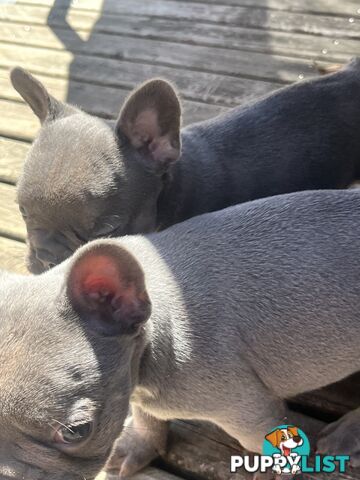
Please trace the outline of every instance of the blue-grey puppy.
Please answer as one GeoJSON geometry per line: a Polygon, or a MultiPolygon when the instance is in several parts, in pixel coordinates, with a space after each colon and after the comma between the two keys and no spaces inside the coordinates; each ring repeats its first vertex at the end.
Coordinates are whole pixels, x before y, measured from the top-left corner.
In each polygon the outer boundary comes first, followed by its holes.
{"type": "MultiPolygon", "coordinates": [[[[0,476],[30,480],[91,478],[104,463],[113,442],[120,433],[131,402],[134,419],[116,443],[107,467],[127,476],[145,465],[166,447],[167,420],[176,418],[209,420],[220,426],[249,450],[260,452],[265,434],[278,425],[293,422],[309,434],[312,427],[287,410],[284,399],[337,381],[360,369],[360,254],[360,193],[350,190],[306,192],[267,198],[197,217],[159,233],[94,241],[78,250],[69,260],[40,276],[1,275],[0,307],[0,476]]],[[[339,454],[350,454],[354,465],[360,465],[359,410],[326,431],[318,448],[339,454]]]]}
{"type": "Polygon", "coordinates": [[[38,81],[18,67],[11,74],[12,83],[40,119],[42,127],[27,158],[18,186],[18,200],[27,226],[30,252],[28,264],[31,271],[37,273],[64,260],[81,244],[99,237],[148,232],[170,226],[193,216],[257,198],[301,190],[345,187],[360,176],[360,61],[356,61],[338,73],[285,88],[253,104],[233,109],[228,113],[211,120],[189,126],[180,131],[181,111],[179,99],[172,86],[163,80],[151,80],[135,90],[124,104],[114,130],[102,120],[55,100],[38,81]]]}

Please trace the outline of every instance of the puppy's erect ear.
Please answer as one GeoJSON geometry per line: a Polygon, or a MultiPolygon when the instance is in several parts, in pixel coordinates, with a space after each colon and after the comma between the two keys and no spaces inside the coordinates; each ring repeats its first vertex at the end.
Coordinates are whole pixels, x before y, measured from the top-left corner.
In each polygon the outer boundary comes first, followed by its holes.
{"type": "Polygon", "coordinates": [[[272,445],[273,446],[278,448],[280,444],[281,432],[279,429],[276,430],[270,433],[265,436],[265,439],[269,441],[272,445]]]}
{"type": "Polygon", "coordinates": [[[179,99],[172,85],[163,79],[154,79],[145,83],[132,93],[125,103],[120,113],[116,126],[116,132],[120,140],[127,139],[138,153],[140,161],[150,170],[159,174],[163,173],[180,157],[180,138],[181,108],[179,99]]]}
{"type": "Polygon", "coordinates": [[[10,78],[13,86],[22,97],[26,101],[42,124],[47,118],[54,118],[60,114],[64,108],[63,104],[52,97],[47,91],[44,86],[27,71],[19,67],[16,67],[10,71],[10,78]]]}
{"type": "Polygon", "coordinates": [[[80,315],[83,320],[89,325],[91,329],[106,336],[115,336],[123,334],[135,334],[151,315],[151,304],[145,286],[143,270],[135,258],[125,249],[112,240],[98,240],[83,248],[76,254],[67,279],[67,292],[73,307],[80,315]]]}

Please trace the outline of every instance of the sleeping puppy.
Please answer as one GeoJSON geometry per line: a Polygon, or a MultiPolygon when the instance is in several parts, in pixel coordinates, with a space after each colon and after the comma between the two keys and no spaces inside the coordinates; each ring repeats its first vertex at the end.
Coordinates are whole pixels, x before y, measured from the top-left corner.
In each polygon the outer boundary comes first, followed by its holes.
{"type": "MultiPolygon", "coordinates": [[[[360,369],[360,281],[360,193],[350,190],[305,192],[267,198],[197,217],[158,233],[94,241],[78,250],[70,259],[40,276],[23,276],[3,273],[0,282],[0,476],[33,480],[76,480],[92,478],[105,462],[113,442],[121,432],[131,402],[134,420],[117,440],[106,467],[126,478],[166,449],[167,421],[174,418],[208,420],[221,427],[250,451],[261,452],[265,435],[277,426],[287,424],[297,425],[309,435],[317,427],[287,409],[284,399],[338,381],[360,369]]],[[[347,417],[324,432],[321,445],[340,454],[349,454],[354,465],[360,465],[360,452],[356,442],[346,440],[360,425],[360,414],[358,410],[352,414],[352,424],[347,417]]]]}
{"type": "Polygon", "coordinates": [[[12,70],[11,82],[40,119],[42,126],[26,160],[18,186],[18,202],[27,226],[29,250],[28,264],[31,272],[38,273],[62,261],[81,245],[92,239],[153,231],[177,223],[193,216],[257,198],[300,190],[346,187],[360,176],[360,61],[354,61],[345,69],[335,74],[284,88],[253,104],[236,108],[217,118],[190,126],[180,131],[181,115],[180,101],[172,86],[163,80],[151,80],[135,90],[124,104],[114,130],[99,118],[88,115],[77,108],[55,100],[37,80],[19,68],[12,70]]]}

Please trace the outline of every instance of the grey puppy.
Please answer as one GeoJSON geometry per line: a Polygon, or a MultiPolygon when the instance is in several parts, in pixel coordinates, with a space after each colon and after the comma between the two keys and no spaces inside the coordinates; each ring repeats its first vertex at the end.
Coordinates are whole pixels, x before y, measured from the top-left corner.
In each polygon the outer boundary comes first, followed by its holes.
{"type": "Polygon", "coordinates": [[[78,109],[55,100],[38,81],[19,68],[12,70],[11,82],[41,120],[42,128],[28,156],[18,186],[18,199],[27,227],[30,251],[28,263],[31,272],[38,273],[64,260],[81,244],[99,237],[148,232],[164,228],[193,216],[257,198],[301,190],[345,187],[360,176],[360,61],[354,61],[345,69],[332,75],[284,88],[252,105],[236,108],[224,115],[180,130],[181,111],[179,99],[171,85],[162,80],[153,80],[139,87],[125,102],[114,130],[101,119],[88,115],[78,109]]]}
{"type": "MultiPolygon", "coordinates": [[[[122,476],[130,475],[166,449],[167,420],[176,418],[209,420],[220,426],[249,450],[260,452],[265,434],[280,424],[293,422],[309,433],[312,427],[287,410],[284,399],[337,381],[360,369],[360,281],[360,196],[358,190],[305,192],[263,199],[194,218],[160,233],[94,241],[83,247],[61,265],[39,276],[24,276],[3,273],[1,280],[0,317],[0,478],[25,478],[30,480],[91,478],[105,461],[112,443],[121,431],[131,402],[134,419],[116,443],[106,468],[119,470],[122,476]]],[[[326,431],[319,445],[319,450],[352,455],[353,465],[359,465],[359,410],[326,431]]]]}

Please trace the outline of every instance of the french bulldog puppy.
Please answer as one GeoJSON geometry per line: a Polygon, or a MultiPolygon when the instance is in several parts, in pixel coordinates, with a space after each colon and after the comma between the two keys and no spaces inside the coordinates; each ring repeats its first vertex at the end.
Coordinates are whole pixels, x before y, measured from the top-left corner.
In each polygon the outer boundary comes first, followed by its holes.
{"type": "Polygon", "coordinates": [[[287,87],[253,104],[237,108],[222,116],[180,130],[181,110],[179,98],[171,85],[163,80],[151,80],[134,91],[125,103],[114,129],[101,120],[54,99],[36,79],[20,68],[13,69],[11,76],[12,83],[40,119],[42,127],[26,160],[18,186],[18,201],[27,226],[29,249],[28,266],[33,273],[38,273],[64,260],[80,245],[98,237],[115,237],[125,234],[144,233],[164,228],[193,216],[257,198],[300,190],[346,187],[360,176],[360,61],[356,60],[338,73],[287,87]]]}
{"type": "MultiPolygon", "coordinates": [[[[117,441],[107,464],[109,470],[116,469],[123,478],[143,467],[166,448],[167,421],[174,418],[201,419],[214,422],[251,451],[260,452],[265,435],[278,425],[294,423],[309,434],[310,425],[287,410],[284,399],[337,381],[360,369],[360,308],[360,195],[357,190],[305,192],[267,198],[197,217],[158,233],[90,242],[62,264],[36,277],[2,273],[0,284],[0,476],[31,480],[92,478],[105,461],[113,442],[120,433],[131,402],[133,420],[117,441]]],[[[360,465],[359,442],[347,442],[347,436],[359,423],[360,412],[356,412],[349,432],[339,421],[331,432],[325,447],[350,456],[355,465],[360,465]]]]}

